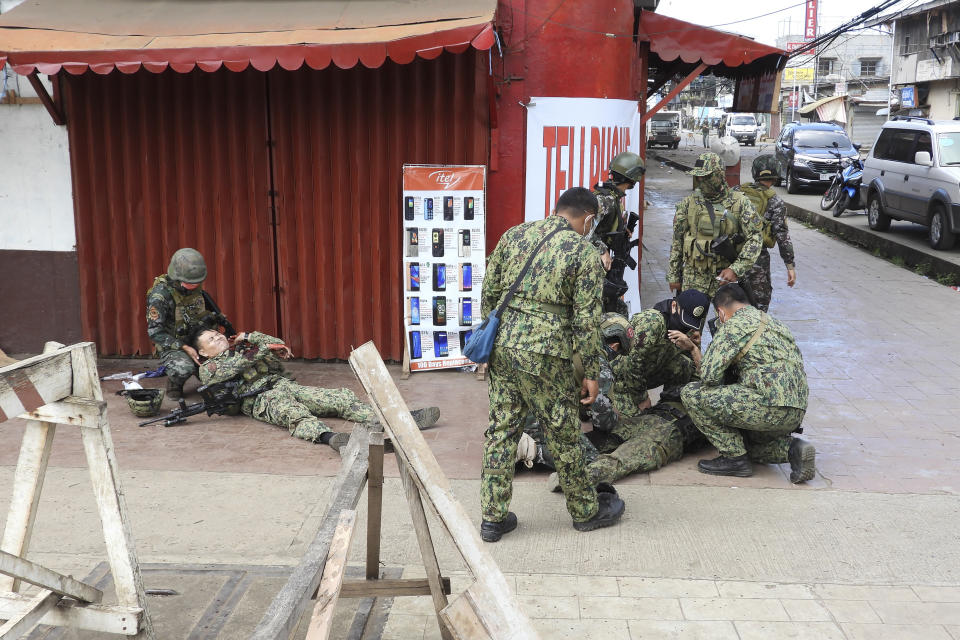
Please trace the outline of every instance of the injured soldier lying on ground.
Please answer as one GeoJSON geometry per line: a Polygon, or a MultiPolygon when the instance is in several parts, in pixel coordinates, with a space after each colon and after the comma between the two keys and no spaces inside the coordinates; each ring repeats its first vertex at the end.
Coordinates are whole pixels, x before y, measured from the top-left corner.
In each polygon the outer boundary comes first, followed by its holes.
{"type": "MultiPolygon", "coordinates": [[[[349,433],[335,433],[320,418],[335,417],[361,423],[378,424],[373,410],[358,398],[354,392],[346,388],[330,389],[301,385],[292,381],[284,370],[281,360],[293,357],[289,347],[280,339],[258,332],[240,333],[231,341],[219,331],[204,329],[192,335],[192,342],[200,355],[207,359],[199,368],[199,377],[203,385],[237,381],[236,395],[249,395],[241,400],[240,410],[243,414],[263,422],[285,427],[297,438],[327,444],[339,452],[349,439],[349,433]]],[[[439,407],[430,407],[411,411],[419,429],[425,429],[436,423],[439,418],[439,407]]]]}

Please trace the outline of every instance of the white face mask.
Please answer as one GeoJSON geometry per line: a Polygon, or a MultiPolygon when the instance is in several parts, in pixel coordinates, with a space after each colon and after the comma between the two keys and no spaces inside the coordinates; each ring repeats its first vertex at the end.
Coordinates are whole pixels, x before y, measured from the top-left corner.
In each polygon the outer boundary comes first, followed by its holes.
{"type": "Polygon", "coordinates": [[[593,226],[596,216],[592,214],[585,216],[583,230],[581,235],[585,236],[592,230],[593,226]]]}

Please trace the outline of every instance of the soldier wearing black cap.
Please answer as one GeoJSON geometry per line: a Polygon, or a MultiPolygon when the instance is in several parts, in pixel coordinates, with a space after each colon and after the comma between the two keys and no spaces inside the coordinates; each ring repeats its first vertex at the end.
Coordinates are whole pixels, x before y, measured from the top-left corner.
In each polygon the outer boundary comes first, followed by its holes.
{"type": "Polygon", "coordinates": [[[769,249],[776,245],[787,270],[787,285],[792,288],[796,281],[795,254],[786,219],[786,207],[784,201],[774,191],[773,186],[779,177],[777,164],[773,156],[769,154],[757,156],[752,165],[753,183],[739,186],[735,189],[740,191],[750,199],[761,218],[763,245],[756,263],[743,278],[750,284],[757,299],[757,306],[763,311],[767,311],[772,297],[772,284],[769,249]]]}

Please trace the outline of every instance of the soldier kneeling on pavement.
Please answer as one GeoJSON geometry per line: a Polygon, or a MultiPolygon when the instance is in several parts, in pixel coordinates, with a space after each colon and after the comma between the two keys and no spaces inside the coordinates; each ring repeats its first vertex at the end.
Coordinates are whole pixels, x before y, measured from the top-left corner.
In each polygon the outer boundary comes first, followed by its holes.
{"type": "Polygon", "coordinates": [[[776,319],[748,304],[746,293],[736,283],[721,286],[713,300],[720,327],[704,355],[701,370],[701,382],[692,382],[682,389],[681,396],[684,407],[696,426],[719,451],[719,458],[699,461],[698,469],[706,474],[748,477],[753,473],[752,462],[775,464],[789,462],[791,469],[790,480],[794,484],[811,480],[815,474],[815,448],[810,444],[790,434],[800,431],[808,400],[808,387],[801,354],[789,329],[776,319]]]}
{"type": "MultiPolygon", "coordinates": [[[[232,343],[219,331],[200,328],[190,339],[198,354],[208,359],[200,366],[199,377],[203,385],[239,381],[237,395],[256,393],[242,399],[240,410],[243,414],[260,421],[287,428],[294,437],[328,445],[338,451],[349,441],[350,433],[334,433],[320,418],[337,417],[356,422],[377,424],[373,410],[348,389],[327,389],[297,384],[287,377],[280,360],[293,356],[288,346],[280,339],[258,332],[238,334],[232,343]]],[[[430,407],[411,411],[419,429],[425,429],[436,423],[439,418],[439,407],[430,407]]]]}

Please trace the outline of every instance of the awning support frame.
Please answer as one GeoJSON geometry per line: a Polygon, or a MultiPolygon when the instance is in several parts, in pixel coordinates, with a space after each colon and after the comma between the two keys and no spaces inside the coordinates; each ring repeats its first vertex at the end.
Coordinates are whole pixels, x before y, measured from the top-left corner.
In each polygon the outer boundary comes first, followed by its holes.
{"type": "Polygon", "coordinates": [[[701,62],[697,67],[680,82],[659,102],[653,107],[641,116],[641,121],[640,123],[641,129],[652,116],[665,106],[695,79],[708,68],[707,64],[701,62]]]}
{"type": "Polygon", "coordinates": [[[37,70],[27,76],[28,80],[56,125],[61,126],[66,125],[66,120],[61,110],[56,104],[46,89],[39,77],[37,70]]]}

